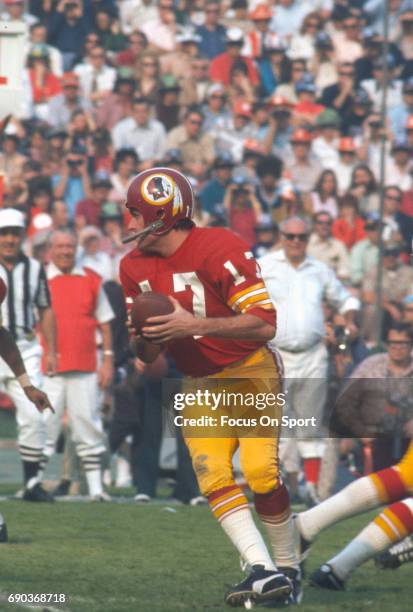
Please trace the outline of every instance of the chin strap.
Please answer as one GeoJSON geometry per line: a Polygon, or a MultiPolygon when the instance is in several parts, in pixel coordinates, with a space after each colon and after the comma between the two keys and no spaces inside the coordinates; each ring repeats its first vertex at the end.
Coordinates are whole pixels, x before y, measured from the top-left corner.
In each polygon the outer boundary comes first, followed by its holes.
{"type": "Polygon", "coordinates": [[[126,244],[140,238],[144,237],[149,234],[154,232],[164,226],[163,221],[157,220],[149,225],[145,228],[139,232],[130,235],[124,238],[122,241],[123,244],[126,244]]]}

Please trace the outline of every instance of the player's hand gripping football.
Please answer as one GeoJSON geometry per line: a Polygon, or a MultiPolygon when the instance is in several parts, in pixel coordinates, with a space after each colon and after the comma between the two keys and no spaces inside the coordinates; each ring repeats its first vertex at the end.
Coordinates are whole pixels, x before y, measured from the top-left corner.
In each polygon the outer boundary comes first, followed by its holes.
{"type": "Polygon", "coordinates": [[[137,357],[137,359],[142,365],[137,368],[138,372],[142,374],[144,370],[145,365],[154,361],[161,351],[161,347],[151,342],[140,334],[137,334],[135,329],[131,322],[130,316],[129,314],[126,323],[130,338],[129,344],[131,352],[137,357]]]}
{"type": "Polygon", "coordinates": [[[27,397],[36,407],[39,412],[43,412],[45,409],[49,408],[53,413],[55,412],[53,408],[47,395],[42,391],[33,386],[29,386],[24,388],[24,392],[27,397]]]}
{"type": "Polygon", "coordinates": [[[145,327],[142,328],[142,336],[146,339],[156,344],[161,344],[181,338],[197,335],[197,319],[189,312],[183,308],[175,298],[168,296],[174,306],[174,311],[170,314],[151,317],[147,319],[145,327]]]}

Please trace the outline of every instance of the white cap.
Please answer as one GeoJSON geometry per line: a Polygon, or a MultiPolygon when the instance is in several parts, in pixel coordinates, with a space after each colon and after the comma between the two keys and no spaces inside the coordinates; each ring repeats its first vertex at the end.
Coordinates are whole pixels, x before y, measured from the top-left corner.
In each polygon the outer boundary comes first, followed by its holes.
{"type": "Polygon", "coordinates": [[[216,93],[220,93],[225,92],[225,88],[224,88],[223,84],[219,83],[213,83],[208,87],[207,92],[207,97],[209,97],[213,94],[216,93]]]}
{"type": "Polygon", "coordinates": [[[226,38],[227,42],[242,42],[244,38],[244,34],[242,30],[240,28],[236,27],[232,27],[227,30],[226,34],[226,38]]]}
{"type": "Polygon", "coordinates": [[[12,208],[6,208],[0,210],[0,228],[13,227],[25,228],[25,218],[22,212],[16,209],[12,208]]]}
{"type": "Polygon", "coordinates": [[[49,214],[45,213],[39,213],[34,217],[33,222],[33,226],[36,231],[43,231],[43,230],[51,228],[53,223],[52,217],[49,214]]]}

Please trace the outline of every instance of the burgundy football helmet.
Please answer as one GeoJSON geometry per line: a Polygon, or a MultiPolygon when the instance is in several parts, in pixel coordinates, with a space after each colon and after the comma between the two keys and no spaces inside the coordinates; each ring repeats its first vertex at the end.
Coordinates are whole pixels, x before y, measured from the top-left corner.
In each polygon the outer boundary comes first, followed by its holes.
{"type": "MultiPolygon", "coordinates": [[[[164,234],[174,227],[179,220],[192,218],[194,203],[194,195],[192,187],[188,179],[180,172],[174,169],[161,167],[146,170],[137,175],[130,185],[127,194],[126,207],[131,210],[136,210],[143,216],[145,225],[145,233],[150,233],[158,236],[164,234]]],[[[135,239],[132,237],[127,241],[135,239]]]]}

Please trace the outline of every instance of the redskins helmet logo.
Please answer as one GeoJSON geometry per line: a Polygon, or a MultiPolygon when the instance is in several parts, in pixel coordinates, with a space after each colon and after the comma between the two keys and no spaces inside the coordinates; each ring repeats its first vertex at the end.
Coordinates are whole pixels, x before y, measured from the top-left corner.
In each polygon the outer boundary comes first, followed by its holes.
{"type": "Polygon", "coordinates": [[[173,180],[172,178],[164,174],[154,174],[147,177],[142,184],[141,193],[144,200],[149,204],[156,206],[163,206],[173,201],[173,209],[172,214],[175,215],[183,208],[182,196],[179,188],[173,180]]]}

